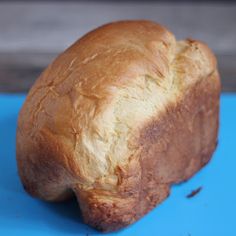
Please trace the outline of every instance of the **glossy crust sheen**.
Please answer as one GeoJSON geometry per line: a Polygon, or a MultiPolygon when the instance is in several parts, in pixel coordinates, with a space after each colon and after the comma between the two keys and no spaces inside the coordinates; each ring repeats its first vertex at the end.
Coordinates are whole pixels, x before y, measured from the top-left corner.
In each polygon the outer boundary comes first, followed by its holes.
{"type": "Polygon", "coordinates": [[[17,157],[19,174],[26,190],[33,196],[50,201],[62,201],[76,194],[85,222],[98,229],[105,231],[117,230],[139,219],[168,196],[171,185],[188,179],[209,161],[217,143],[220,84],[215,57],[207,46],[201,42],[189,39],[177,42],[172,34],[163,27],[155,23],[147,21],[123,21],[105,25],[87,34],[58,57],[43,73],[32,88],[19,115],[17,135],[17,157]]]}

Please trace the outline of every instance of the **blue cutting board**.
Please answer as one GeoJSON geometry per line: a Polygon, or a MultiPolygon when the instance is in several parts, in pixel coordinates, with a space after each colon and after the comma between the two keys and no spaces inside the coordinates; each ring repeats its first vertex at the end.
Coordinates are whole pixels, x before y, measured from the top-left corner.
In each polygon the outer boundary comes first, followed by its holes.
{"type": "MultiPolygon", "coordinates": [[[[189,181],[183,184],[172,187],[171,194],[169,198],[136,223],[118,232],[106,235],[130,235],[134,236],[143,235],[174,236],[209,236],[236,235],[236,126],[236,95],[228,94],[224,94],[221,98],[221,118],[220,125],[219,144],[211,162],[189,181]],[[189,199],[185,196],[201,185],[203,189],[194,197],[189,199]]],[[[15,157],[15,140],[17,117],[18,112],[24,101],[25,95],[2,95],[0,97],[0,215],[0,235],[45,235],[104,235],[84,224],[75,201],[71,201],[66,203],[46,203],[31,197],[24,191],[20,182],[17,172],[15,157]]]]}

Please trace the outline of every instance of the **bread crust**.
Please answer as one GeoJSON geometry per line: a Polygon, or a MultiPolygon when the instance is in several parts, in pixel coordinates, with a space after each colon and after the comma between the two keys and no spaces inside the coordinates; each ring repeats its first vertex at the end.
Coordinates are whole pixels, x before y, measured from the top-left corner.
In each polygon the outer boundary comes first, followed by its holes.
{"type": "Polygon", "coordinates": [[[85,222],[102,231],[113,231],[128,225],[137,220],[163,201],[169,195],[171,185],[179,183],[187,180],[208,163],[217,145],[219,102],[219,75],[214,73],[207,78],[201,81],[187,92],[183,99],[176,104],[168,107],[168,111],[158,118],[148,122],[140,131],[139,143],[140,149],[137,155],[131,158],[128,164],[117,168],[117,174],[120,180],[118,186],[118,193],[116,197],[107,201],[106,192],[93,190],[84,197],[81,205],[86,202],[85,212],[83,210],[85,222]]]}
{"type": "Polygon", "coordinates": [[[174,36],[160,25],[147,21],[124,21],[106,25],[89,33],[68,49],[51,64],[40,77],[32,88],[19,115],[17,134],[17,159],[19,174],[27,192],[36,197],[50,201],[62,201],[76,194],[85,222],[101,231],[114,231],[133,223],[168,197],[171,185],[187,180],[205,165],[210,159],[216,147],[219,121],[219,108],[220,80],[214,55],[204,43],[189,39],[185,41],[178,52],[174,36]],[[159,108],[150,115],[132,123],[132,131],[114,137],[109,133],[98,133],[103,125],[97,117],[103,115],[103,123],[110,122],[109,112],[108,118],[104,115],[111,107],[115,107],[118,92],[132,84],[141,75],[155,78],[162,95],[166,102],[158,103],[159,108]],[[115,155],[110,157],[109,150],[104,148],[105,155],[95,155],[91,150],[101,151],[97,147],[108,134],[113,138],[110,146],[128,136],[126,143],[128,149],[115,160],[115,155]],[[100,135],[98,139],[93,139],[93,135],[100,135]]]}

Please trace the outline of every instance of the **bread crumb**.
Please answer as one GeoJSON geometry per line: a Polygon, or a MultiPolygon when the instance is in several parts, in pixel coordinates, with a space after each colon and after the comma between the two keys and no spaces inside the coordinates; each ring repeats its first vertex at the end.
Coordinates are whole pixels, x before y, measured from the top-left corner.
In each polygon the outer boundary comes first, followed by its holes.
{"type": "Polygon", "coordinates": [[[191,191],[191,193],[190,193],[185,197],[187,198],[191,198],[198,194],[202,189],[201,185],[200,187],[199,187],[196,189],[191,191]]]}

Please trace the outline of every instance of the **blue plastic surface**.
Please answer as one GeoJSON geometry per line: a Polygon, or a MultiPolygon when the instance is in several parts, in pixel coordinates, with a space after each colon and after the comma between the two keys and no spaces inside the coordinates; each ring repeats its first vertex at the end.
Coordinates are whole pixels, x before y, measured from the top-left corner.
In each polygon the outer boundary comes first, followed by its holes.
{"type": "MultiPolygon", "coordinates": [[[[189,181],[183,184],[172,187],[171,194],[169,198],[136,223],[118,232],[105,235],[134,235],[183,236],[236,235],[236,121],[236,95],[228,94],[224,94],[221,98],[221,116],[219,142],[217,149],[211,162],[189,181]],[[202,191],[191,199],[187,199],[186,195],[200,186],[203,187],[202,191]]],[[[69,235],[104,235],[91,228],[83,223],[76,202],[72,201],[65,203],[46,203],[31,197],[24,191],[18,177],[15,156],[15,143],[16,125],[18,112],[25,98],[25,95],[0,95],[0,235],[69,235]]]]}

